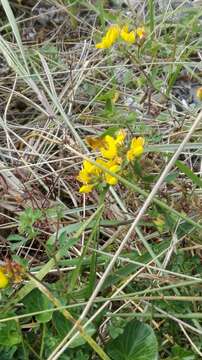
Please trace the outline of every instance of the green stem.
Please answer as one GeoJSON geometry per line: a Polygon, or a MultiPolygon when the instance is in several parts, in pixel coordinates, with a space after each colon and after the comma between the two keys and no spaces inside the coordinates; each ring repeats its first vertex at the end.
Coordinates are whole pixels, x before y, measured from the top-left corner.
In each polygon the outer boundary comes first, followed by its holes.
{"type": "Polygon", "coordinates": [[[26,342],[26,345],[29,349],[34,355],[37,359],[41,360],[41,358],[40,357],[30,344],[27,340],[26,342]]]}
{"type": "MultiPolygon", "coordinates": [[[[100,228],[101,218],[104,210],[104,206],[106,194],[108,190],[108,187],[107,187],[100,193],[99,200],[99,205],[101,208],[101,210],[99,214],[98,213],[97,221],[95,225],[94,229],[92,232],[93,247],[94,249],[98,247],[99,236],[100,232],[100,228]]],[[[87,300],[91,295],[95,286],[96,278],[96,272],[97,258],[99,255],[95,252],[93,251],[91,258],[90,268],[90,272],[88,284],[89,284],[87,288],[86,295],[87,300]]]]}
{"type": "Polygon", "coordinates": [[[145,318],[149,320],[155,318],[168,318],[171,316],[182,319],[202,319],[202,313],[191,313],[187,314],[173,313],[166,315],[167,314],[162,314],[150,312],[142,313],[138,313],[132,312],[134,313],[107,313],[106,316],[109,317],[126,317],[126,318],[130,317],[141,318],[145,318]]]}
{"type": "Polygon", "coordinates": [[[155,9],[154,2],[153,0],[149,0],[149,10],[150,26],[150,31],[152,39],[153,37],[154,34],[153,34],[155,22],[155,9]]]}
{"type": "Polygon", "coordinates": [[[45,335],[46,329],[46,325],[44,322],[42,325],[42,336],[41,341],[40,356],[41,360],[43,359],[43,354],[45,342],[45,335]]]}
{"type": "MultiPolygon", "coordinates": [[[[98,208],[101,210],[97,213],[97,217],[95,218],[95,222],[89,237],[84,246],[80,258],[78,259],[78,263],[75,269],[72,274],[70,282],[68,289],[68,293],[71,294],[74,288],[76,283],[79,276],[80,271],[82,266],[83,261],[88,249],[91,242],[96,236],[97,230],[99,227],[100,220],[103,212],[104,206],[104,202],[106,191],[104,195],[104,197],[102,193],[100,195],[100,199],[98,208]]],[[[96,257],[97,256],[94,252],[92,257],[96,257]]]]}

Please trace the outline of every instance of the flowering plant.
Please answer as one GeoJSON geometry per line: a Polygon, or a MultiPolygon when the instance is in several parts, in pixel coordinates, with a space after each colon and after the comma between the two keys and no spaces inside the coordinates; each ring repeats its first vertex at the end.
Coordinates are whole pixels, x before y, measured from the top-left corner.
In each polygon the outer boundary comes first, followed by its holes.
{"type": "Polygon", "coordinates": [[[144,38],[146,34],[145,29],[143,26],[138,28],[135,30],[129,31],[128,25],[123,25],[125,26],[121,27],[120,26],[116,24],[111,26],[110,26],[106,33],[102,38],[100,42],[96,44],[96,48],[101,49],[105,49],[109,48],[115,44],[118,39],[119,39],[127,43],[131,44],[135,43],[136,39],[137,38],[141,39],[140,40],[144,38]]]}
{"type": "Polygon", "coordinates": [[[83,184],[80,188],[80,193],[88,193],[101,184],[105,186],[108,185],[116,185],[118,181],[117,177],[112,175],[121,175],[122,171],[126,168],[129,163],[135,159],[141,157],[144,151],[144,138],[140,137],[134,137],[129,145],[125,143],[126,137],[126,133],[122,128],[113,136],[107,134],[107,135],[99,137],[87,137],[86,140],[89,146],[94,150],[99,151],[99,156],[95,159],[94,163],[84,159],[82,167],[76,179],[83,184]],[[113,174],[108,173],[109,170],[113,174]],[[104,167],[106,170],[105,172],[104,167]]]}

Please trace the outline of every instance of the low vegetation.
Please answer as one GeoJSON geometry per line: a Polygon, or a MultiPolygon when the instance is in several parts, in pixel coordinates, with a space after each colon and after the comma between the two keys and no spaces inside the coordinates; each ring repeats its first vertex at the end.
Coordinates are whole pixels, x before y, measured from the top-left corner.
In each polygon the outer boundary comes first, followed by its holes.
{"type": "Polygon", "coordinates": [[[115,1],[49,0],[45,1],[21,0],[2,0],[0,7],[0,75],[0,237],[1,251],[0,274],[0,360],[38,359],[43,360],[88,360],[92,359],[115,360],[196,360],[202,357],[202,282],[201,278],[202,204],[201,199],[202,177],[202,140],[201,123],[202,117],[201,48],[202,8],[199,1],[115,1]]]}

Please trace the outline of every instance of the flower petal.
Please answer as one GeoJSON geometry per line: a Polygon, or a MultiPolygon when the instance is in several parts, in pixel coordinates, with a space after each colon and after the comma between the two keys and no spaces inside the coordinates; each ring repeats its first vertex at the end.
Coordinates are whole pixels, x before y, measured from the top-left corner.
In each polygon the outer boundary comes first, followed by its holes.
{"type": "Polygon", "coordinates": [[[116,185],[118,181],[119,180],[115,177],[109,174],[105,174],[105,180],[107,184],[112,185],[116,185]]]}
{"type": "Polygon", "coordinates": [[[90,177],[85,170],[81,170],[78,175],[76,179],[81,182],[84,183],[88,184],[90,181],[90,177]]]}
{"type": "MultiPolygon", "coordinates": [[[[107,184],[112,185],[116,185],[118,181],[118,179],[110,174],[106,173],[105,174],[105,180],[107,184]]],[[[111,166],[110,161],[107,165],[108,168],[111,172],[116,173],[120,170],[120,166],[116,164],[112,164],[111,166]]]]}
{"type": "Polygon", "coordinates": [[[129,161],[133,160],[136,157],[140,157],[144,151],[144,145],[145,141],[143,137],[139,137],[137,138],[133,138],[131,142],[130,148],[127,153],[127,160],[129,161]]]}
{"type": "Polygon", "coordinates": [[[87,184],[89,185],[84,185],[80,187],[79,192],[82,193],[88,193],[92,191],[94,186],[93,184],[87,184]]]}
{"type": "Polygon", "coordinates": [[[115,140],[118,145],[122,145],[124,141],[126,136],[126,132],[122,129],[120,130],[119,131],[117,135],[115,140]]]}
{"type": "Polygon", "coordinates": [[[116,157],[117,155],[117,146],[116,141],[112,136],[108,135],[104,136],[105,146],[101,148],[100,147],[100,151],[103,157],[107,159],[112,159],[116,157]]]}
{"type": "Polygon", "coordinates": [[[134,43],[135,41],[135,32],[133,31],[129,32],[128,30],[128,26],[124,26],[121,31],[120,34],[121,38],[126,42],[130,43],[134,43]]]}
{"type": "Polygon", "coordinates": [[[126,156],[128,161],[132,161],[134,159],[134,155],[132,150],[131,149],[129,150],[128,151],[126,156]]]}

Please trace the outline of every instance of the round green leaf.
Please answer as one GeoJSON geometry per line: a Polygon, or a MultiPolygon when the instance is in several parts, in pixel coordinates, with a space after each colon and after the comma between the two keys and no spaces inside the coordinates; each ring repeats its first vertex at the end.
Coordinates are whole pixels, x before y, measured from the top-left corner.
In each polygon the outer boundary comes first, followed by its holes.
{"type": "MultiPolygon", "coordinates": [[[[31,312],[29,313],[46,310],[50,310],[54,306],[52,304],[44,294],[38,289],[33,289],[23,300],[23,302],[26,307],[26,312],[31,312]]],[[[48,311],[37,315],[35,315],[36,320],[41,323],[45,323],[51,320],[52,316],[52,312],[48,311]]]]}
{"type": "Polygon", "coordinates": [[[158,360],[158,346],[156,337],[152,329],[149,325],[145,324],[142,322],[137,320],[133,320],[127,324],[122,334],[108,344],[106,350],[108,354],[112,360],[158,360]]]}

